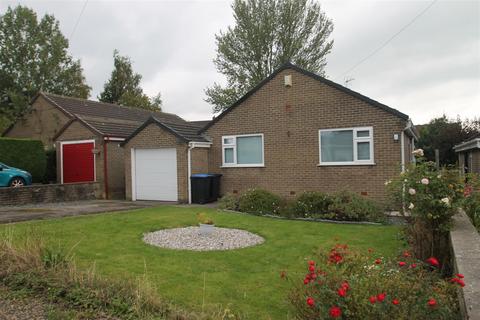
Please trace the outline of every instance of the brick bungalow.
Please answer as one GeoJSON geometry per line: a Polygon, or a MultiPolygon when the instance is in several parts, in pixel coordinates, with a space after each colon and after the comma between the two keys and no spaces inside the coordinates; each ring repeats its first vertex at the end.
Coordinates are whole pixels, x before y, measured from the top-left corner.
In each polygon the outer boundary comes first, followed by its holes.
{"type": "Polygon", "coordinates": [[[347,189],[380,201],[385,200],[385,182],[399,173],[412,158],[411,152],[416,138],[415,128],[407,115],[329,80],[288,63],[278,69],[225,111],[198,131],[182,134],[163,120],[153,116],[124,141],[126,194],[127,199],[189,201],[189,176],[194,172],[222,173],[221,192],[238,194],[254,187],[260,187],[285,197],[292,197],[305,191],[315,190],[329,192],[347,189]]]}
{"type": "Polygon", "coordinates": [[[465,173],[476,173],[480,174],[480,134],[470,139],[457,145],[453,148],[458,155],[459,164],[459,168],[465,173]]]}
{"type": "Polygon", "coordinates": [[[18,138],[28,138],[41,140],[47,149],[56,148],[57,152],[57,178],[59,183],[91,182],[95,181],[100,183],[103,198],[125,198],[124,157],[123,148],[119,145],[150,117],[152,116],[174,126],[180,126],[191,127],[194,132],[206,124],[202,122],[188,122],[175,115],[162,112],[155,112],[94,101],[62,96],[40,92],[32,100],[29,112],[16,122],[4,132],[2,136],[18,138]]]}

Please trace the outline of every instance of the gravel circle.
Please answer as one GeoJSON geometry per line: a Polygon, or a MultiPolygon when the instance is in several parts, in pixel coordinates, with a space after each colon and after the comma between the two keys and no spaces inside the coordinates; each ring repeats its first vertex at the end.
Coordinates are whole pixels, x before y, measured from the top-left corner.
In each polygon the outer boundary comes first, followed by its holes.
{"type": "Polygon", "coordinates": [[[243,248],[258,245],[264,242],[264,238],[260,236],[244,230],[236,229],[214,227],[213,232],[207,235],[200,233],[200,227],[185,227],[181,228],[166,229],[144,234],[143,240],[148,244],[164,248],[183,250],[200,251],[229,250],[243,248]]]}

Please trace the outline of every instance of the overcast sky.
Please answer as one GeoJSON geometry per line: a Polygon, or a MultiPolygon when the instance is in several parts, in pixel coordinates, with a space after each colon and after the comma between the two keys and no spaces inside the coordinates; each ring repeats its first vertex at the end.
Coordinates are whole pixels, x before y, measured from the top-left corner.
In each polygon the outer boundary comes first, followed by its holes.
{"type": "MultiPolygon", "coordinates": [[[[348,86],[352,89],[408,114],[417,125],[444,113],[451,117],[480,117],[480,1],[437,1],[425,13],[378,52],[349,73],[344,73],[383,44],[429,5],[433,1],[397,1],[329,0],[320,2],[327,15],[333,20],[335,27],[333,34],[334,47],[328,58],[327,74],[330,79],[343,84],[346,79],[353,79],[348,86]]],[[[112,52],[116,47],[121,54],[130,56],[134,63],[134,70],[143,75],[142,86],[147,94],[154,95],[160,91],[163,97],[165,111],[178,114],[188,120],[211,119],[211,106],[204,102],[204,89],[215,81],[222,83],[225,79],[217,73],[212,61],[215,56],[215,34],[234,23],[229,1],[88,1],[80,18],[85,1],[9,1],[1,0],[0,12],[19,3],[29,6],[40,14],[49,13],[56,17],[65,36],[70,39],[70,53],[80,60],[88,83],[92,88],[91,98],[96,99],[113,68],[112,52]]]]}

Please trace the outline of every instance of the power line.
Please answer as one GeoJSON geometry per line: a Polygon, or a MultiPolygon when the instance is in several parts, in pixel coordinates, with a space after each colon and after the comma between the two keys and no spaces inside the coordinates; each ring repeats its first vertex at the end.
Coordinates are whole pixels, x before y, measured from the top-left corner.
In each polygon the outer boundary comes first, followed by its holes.
{"type": "Polygon", "coordinates": [[[85,1],[76,22],[72,31],[69,38],[70,40],[71,41],[79,23],[84,12],[87,4],[88,2],[88,0],[85,0],[85,1]]]}
{"type": "Polygon", "coordinates": [[[364,62],[373,56],[386,46],[386,45],[394,39],[401,33],[410,26],[424,14],[439,0],[433,0],[427,7],[420,12],[409,22],[401,28],[401,29],[388,39],[381,45],[373,51],[368,55],[362,59],[353,66],[346,71],[334,78],[337,79],[344,76],[348,73],[355,69],[364,62]]]}

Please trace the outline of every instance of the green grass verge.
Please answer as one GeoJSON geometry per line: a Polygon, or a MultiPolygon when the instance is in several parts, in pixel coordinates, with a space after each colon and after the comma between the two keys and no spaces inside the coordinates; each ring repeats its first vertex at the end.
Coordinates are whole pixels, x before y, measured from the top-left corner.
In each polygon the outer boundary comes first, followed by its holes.
{"type": "Polygon", "coordinates": [[[291,310],[286,299],[292,283],[279,277],[284,270],[288,275],[304,274],[305,262],[320,248],[329,248],[336,243],[346,243],[358,249],[374,248],[379,256],[393,256],[405,246],[399,236],[400,228],[392,226],[353,225],[283,220],[224,212],[218,210],[200,207],[162,206],[153,208],[123,212],[21,223],[0,227],[16,235],[33,232],[38,233],[51,245],[72,248],[78,266],[90,269],[94,263],[96,271],[103,276],[118,278],[128,278],[146,275],[162,296],[179,306],[195,311],[214,306],[231,309],[250,319],[291,319],[291,310]],[[199,212],[204,212],[214,219],[216,226],[244,229],[259,234],[267,240],[260,246],[228,251],[202,252],[179,251],[158,248],[145,244],[142,240],[142,233],[168,228],[197,225],[195,214],[199,212]]]}

